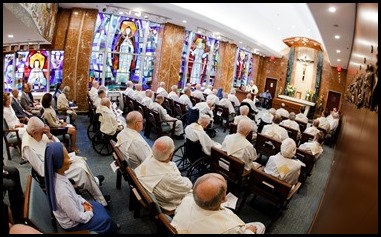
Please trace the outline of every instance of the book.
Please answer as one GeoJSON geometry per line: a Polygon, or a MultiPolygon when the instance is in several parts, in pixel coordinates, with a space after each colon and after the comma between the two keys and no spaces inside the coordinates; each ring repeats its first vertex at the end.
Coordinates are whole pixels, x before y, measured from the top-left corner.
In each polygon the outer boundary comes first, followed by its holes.
{"type": "Polygon", "coordinates": [[[230,192],[226,195],[227,201],[221,204],[224,207],[229,208],[235,210],[238,199],[235,195],[230,192]]]}

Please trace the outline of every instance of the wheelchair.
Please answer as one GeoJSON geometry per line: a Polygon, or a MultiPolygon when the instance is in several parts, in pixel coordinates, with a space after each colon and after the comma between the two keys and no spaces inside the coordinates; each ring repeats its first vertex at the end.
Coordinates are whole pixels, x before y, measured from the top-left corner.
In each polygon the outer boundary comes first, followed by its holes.
{"type": "MultiPolygon", "coordinates": [[[[199,110],[197,109],[190,109],[188,110],[188,114],[187,125],[188,125],[192,123],[197,121],[199,117],[199,110]]],[[[216,135],[216,129],[215,131],[213,123],[210,123],[206,129],[205,127],[205,132],[210,136],[208,137],[214,138],[216,135]]]]}
{"type": "Polygon", "coordinates": [[[210,157],[205,154],[202,150],[202,147],[199,141],[194,142],[186,138],[185,143],[179,147],[174,151],[173,160],[179,169],[181,173],[185,175],[194,183],[198,177],[210,172],[211,169],[210,164],[210,157]]]}

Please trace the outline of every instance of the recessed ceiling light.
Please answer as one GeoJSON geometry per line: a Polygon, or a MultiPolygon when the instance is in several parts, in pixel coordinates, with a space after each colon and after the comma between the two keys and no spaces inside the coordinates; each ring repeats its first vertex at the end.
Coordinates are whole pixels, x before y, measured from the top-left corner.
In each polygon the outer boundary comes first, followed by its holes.
{"type": "Polygon", "coordinates": [[[335,39],[340,39],[340,35],[335,35],[335,39]]]}
{"type": "Polygon", "coordinates": [[[182,21],[183,23],[187,23],[187,21],[185,20],[182,21]]]}
{"type": "Polygon", "coordinates": [[[76,15],[78,15],[78,12],[76,11],[73,13],[76,15]]]}
{"type": "Polygon", "coordinates": [[[332,6],[331,7],[330,6],[328,10],[330,11],[328,12],[336,12],[336,8],[332,6]]]}
{"type": "Polygon", "coordinates": [[[340,50],[336,50],[337,53],[340,53],[342,51],[340,50]]]}
{"type": "Polygon", "coordinates": [[[13,35],[8,35],[8,38],[13,38],[15,36],[13,35]]]}
{"type": "Polygon", "coordinates": [[[342,61],[340,60],[342,59],[337,59],[338,62],[342,61]]]}
{"type": "Polygon", "coordinates": [[[242,44],[242,41],[238,42],[241,44],[242,44]]]}

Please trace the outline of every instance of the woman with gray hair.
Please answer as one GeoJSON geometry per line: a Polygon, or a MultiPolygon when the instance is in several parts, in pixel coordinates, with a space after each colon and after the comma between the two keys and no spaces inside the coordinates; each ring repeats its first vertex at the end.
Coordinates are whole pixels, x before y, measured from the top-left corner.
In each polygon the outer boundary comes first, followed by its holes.
{"type": "Polygon", "coordinates": [[[57,101],[57,107],[58,113],[62,113],[64,110],[70,117],[70,123],[74,125],[75,127],[74,121],[76,120],[77,116],[77,115],[74,109],[69,106],[70,101],[69,103],[68,97],[70,92],[70,88],[69,86],[65,86],[62,91],[62,93],[58,96],[57,101]]]}
{"type": "Polygon", "coordinates": [[[290,138],[286,138],[288,139],[283,140],[281,145],[280,152],[275,155],[269,157],[269,158],[264,169],[266,173],[276,177],[294,186],[298,181],[299,175],[300,175],[301,163],[297,160],[293,158],[296,152],[296,144],[294,140],[290,138]]]}

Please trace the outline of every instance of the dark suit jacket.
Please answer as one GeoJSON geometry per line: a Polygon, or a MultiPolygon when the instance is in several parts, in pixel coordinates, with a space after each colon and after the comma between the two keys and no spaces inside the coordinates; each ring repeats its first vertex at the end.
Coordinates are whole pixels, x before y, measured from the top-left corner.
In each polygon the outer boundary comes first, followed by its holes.
{"type": "Polygon", "coordinates": [[[23,108],[18,100],[15,99],[17,98],[12,97],[11,105],[13,109],[14,110],[16,115],[18,118],[29,117],[25,110],[23,108]]]}
{"type": "Polygon", "coordinates": [[[20,99],[20,103],[23,108],[27,111],[31,111],[34,107],[33,101],[30,99],[29,95],[24,92],[23,91],[20,99]]]}

